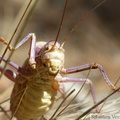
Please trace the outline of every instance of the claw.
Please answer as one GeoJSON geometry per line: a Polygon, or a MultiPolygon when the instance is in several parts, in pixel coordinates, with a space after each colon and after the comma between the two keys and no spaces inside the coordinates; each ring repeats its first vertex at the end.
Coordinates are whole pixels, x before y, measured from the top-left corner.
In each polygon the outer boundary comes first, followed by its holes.
{"type": "Polygon", "coordinates": [[[30,58],[29,61],[29,65],[34,69],[36,69],[36,63],[34,59],[30,58]]]}
{"type": "MultiPolygon", "coordinates": [[[[112,89],[112,90],[116,90],[119,89],[115,87],[113,88],[112,89]]],[[[120,92],[120,89],[117,91],[120,92]]]]}
{"type": "Polygon", "coordinates": [[[33,69],[36,69],[36,63],[34,63],[30,65],[33,69]]]}

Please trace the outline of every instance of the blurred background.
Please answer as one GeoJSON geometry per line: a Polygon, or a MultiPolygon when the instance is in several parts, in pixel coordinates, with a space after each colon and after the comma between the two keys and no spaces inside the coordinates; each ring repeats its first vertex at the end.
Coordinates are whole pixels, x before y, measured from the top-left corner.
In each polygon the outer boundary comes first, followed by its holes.
{"type": "MultiPolygon", "coordinates": [[[[96,62],[102,65],[109,78],[113,84],[117,81],[120,76],[120,36],[120,9],[119,4],[120,6],[120,1],[118,0],[112,1],[114,0],[108,0],[98,8],[78,26],[75,30],[70,36],[64,46],[65,50],[65,68],[96,62]]],[[[28,33],[35,33],[37,37],[37,41],[45,41],[47,42],[51,40],[55,40],[59,24],[61,18],[65,0],[40,0],[28,24],[21,37],[21,39],[25,37],[28,33]]],[[[69,32],[75,25],[83,16],[100,2],[100,0],[69,0],[66,13],[61,31],[58,42],[62,43],[64,39],[69,32]]],[[[8,41],[12,34],[16,25],[15,26],[14,22],[17,16],[20,17],[21,12],[19,12],[24,5],[25,1],[23,0],[3,0],[5,1],[0,0],[0,36],[4,37],[8,41]]],[[[103,98],[109,94],[110,89],[104,80],[99,70],[91,70],[88,78],[92,80],[94,85],[97,98],[99,100],[103,98]]],[[[17,64],[21,66],[24,62],[28,55],[29,46],[29,42],[28,42],[17,50],[16,50],[11,60],[17,64]]],[[[7,79],[3,76],[0,82],[0,89],[1,97],[3,97],[2,94],[12,83],[7,79]]],[[[88,71],[70,75],[68,77],[85,77],[88,75],[88,71]]],[[[0,42],[0,54],[2,54],[6,47],[0,42]]],[[[76,101],[81,100],[84,93],[77,97],[76,101]]],[[[113,96],[113,100],[119,96],[119,92],[113,96]]],[[[79,85],[78,82],[75,88],[80,88],[81,82],[79,85]]],[[[89,87],[87,84],[84,89],[88,91],[89,87]]],[[[120,87],[120,82],[116,85],[120,87]]],[[[6,56],[7,58],[7,53],[6,56]]],[[[67,84],[68,87],[68,83],[67,84]]]]}

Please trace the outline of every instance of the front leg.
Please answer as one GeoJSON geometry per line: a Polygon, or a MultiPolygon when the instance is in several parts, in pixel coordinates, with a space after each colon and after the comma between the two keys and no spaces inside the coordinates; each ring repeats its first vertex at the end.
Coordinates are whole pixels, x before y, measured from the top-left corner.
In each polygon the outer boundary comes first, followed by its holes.
{"type": "MultiPolygon", "coordinates": [[[[35,56],[36,42],[36,35],[34,33],[30,33],[18,43],[15,48],[11,48],[13,47],[9,45],[8,48],[10,50],[16,49],[15,50],[17,49],[25,43],[26,41],[31,40],[30,44],[29,55],[29,62],[30,66],[34,69],[36,68],[35,56]]],[[[6,41],[1,37],[0,38],[0,42],[2,42],[6,45],[8,45],[8,42],[6,41]]]]}
{"type": "Polygon", "coordinates": [[[36,35],[34,33],[30,33],[24,38],[16,45],[15,49],[17,49],[22,45],[28,40],[30,39],[31,40],[30,44],[29,55],[29,62],[30,66],[34,69],[36,68],[35,55],[36,41],[36,35]]]}
{"type": "Polygon", "coordinates": [[[61,70],[61,73],[64,74],[69,74],[78,72],[92,69],[99,69],[103,77],[107,83],[111,88],[113,90],[117,89],[116,88],[111,82],[107,76],[107,75],[101,65],[94,63],[90,64],[87,64],[75,67],[64,69],[61,70]]]}

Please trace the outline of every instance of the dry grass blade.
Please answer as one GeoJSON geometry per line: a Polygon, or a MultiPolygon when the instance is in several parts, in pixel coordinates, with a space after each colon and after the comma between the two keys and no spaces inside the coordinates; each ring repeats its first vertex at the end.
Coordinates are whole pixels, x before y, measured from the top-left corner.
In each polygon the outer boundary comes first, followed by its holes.
{"type": "MultiPolygon", "coordinates": [[[[91,107],[88,107],[92,104],[88,104],[91,102],[86,103],[82,102],[75,104],[70,105],[67,111],[66,111],[59,116],[58,116],[57,120],[65,120],[67,119],[74,120],[72,119],[77,120],[89,120],[90,118],[90,113],[94,113],[95,112],[91,112],[94,108],[103,103],[107,99],[118,91],[120,88],[118,88],[118,89],[114,91],[107,96],[103,99],[100,101],[95,105],[91,107]],[[78,116],[77,118],[75,117],[78,116]]],[[[105,106],[104,107],[103,111],[101,111],[101,114],[119,114],[120,112],[120,110],[119,109],[115,109],[120,105],[120,98],[116,98],[118,99],[115,99],[107,101],[105,106]],[[112,106],[112,110],[111,108],[112,106]]]]}
{"type": "Polygon", "coordinates": [[[56,115],[57,118],[69,105],[70,105],[78,95],[81,91],[85,84],[85,81],[80,89],[70,102],[56,115]]]}
{"type": "Polygon", "coordinates": [[[16,113],[19,108],[20,105],[25,94],[28,88],[29,87],[26,87],[23,92],[19,101],[19,102],[15,111],[12,115],[10,119],[11,120],[12,120],[12,119],[16,113]]]}
{"type": "MultiPolygon", "coordinates": [[[[69,103],[56,115],[56,118],[69,106],[75,99],[81,91],[84,86],[86,82],[84,82],[77,93],[75,95],[69,103]]],[[[91,68],[88,72],[86,79],[87,79],[90,74],[91,68]]],[[[67,98],[69,96],[68,94],[67,98]]]]}
{"type": "MultiPolygon", "coordinates": [[[[5,103],[10,100],[19,95],[23,92],[26,91],[26,89],[22,89],[22,90],[18,92],[18,93],[7,99],[1,102],[0,103],[0,107],[2,111],[0,111],[1,112],[3,112],[7,118],[11,119],[12,119],[12,117],[10,118],[10,115],[9,117],[8,112],[10,112],[10,110],[5,110],[1,105],[5,103]]],[[[24,94],[25,93],[23,93],[23,94],[24,94]]],[[[22,99],[22,98],[21,97],[21,99],[22,99]]],[[[19,108],[19,105],[18,106],[19,108]]]]}
{"type": "Polygon", "coordinates": [[[4,110],[0,105],[1,112],[2,112],[6,115],[8,119],[10,119],[9,115],[8,115],[6,110],[4,110]]]}
{"type": "Polygon", "coordinates": [[[54,113],[49,120],[52,120],[53,119],[55,115],[58,111],[62,105],[66,100],[75,90],[74,88],[64,99],[58,107],[54,113]]]}
{"type": "MultiPolygon", "coordinates": [[[[107,98],[102,105],[100,109],[100,112],[102,110],[107,100],[107,98]]],[[[120,76],[115,83],[114,85],[116,86],[120,79],[120,76]]]]}
{"type": "Polygon", "coordinates": [[[6,102],[15,97],[25,90],[26,89],[23,89],[20,91],[12,97],[5,100],[1,102],[0,101],[0,105],[6,102]]]}
{"type": "Polygon", "coordinates": [[[89,113],[91,112],[89,111],[91,111],[95,108],[102,103],[111,96],[120,90],[120,87],[118,88],[111,93],[103,99],[100,101],[95,105],[90,108],[85,112],[77,118],[74,120],[79,120],[80,119],[89,113]]]}
{"type": "MultiPolygon", "coordinates": [[[[26,14],[27,13],[30,6],[32,2],[32,0],[30,0],[28,4],[26,5],[28,6],[24,8],[26,8],[23,13],[14,31],[10,39],[10,40],[7,45],[6,49],[5,49],[3,54],[2,55],[1,60],[0,58],[0,63],[1,63],[3,58],[5,55],[7,51],[9,46],[10,46],[10,44],[12,41],[15,35],[18,30],[18,28],[19,28],[26,14]]],[[[30,17],[32,14],[39,0],[35,0],[33,5],[31,9],[27,15],[29,16],[26,16],[27,18],[24,22],[24,24],[22,28],[21,29],[22,32],[19,33],[18,37],[17,37],[15,42],[14,45],[14,47],[17,43],[21,35],[24,30],[26,25],[27,25],[27,23],[30,19],[30,17]]],[[[13,50],[10,55],[9,54],[8,60],[4,66],[4,70],[1,72],[0,77],[1,78],[4,72],[5,68],[6,68],[9,61],[13,54],[14,50],[13,50]]]]}
{"type": "MultiPolygon", "coordinates": [[[[11,41],[12,43],[13,38],[15,35],[23,19],[23,18],[25,15],[32,1],[33,0],[30,0],[30,1],[27,7],[26,8],[26,9],[23,14],[20,20],[19,21],[17,26],[15,30],[14,31],[13,35],[11,36],[10,40],[7,45],[6,49],[5,49],[3,54],[2,55],[0,62],[1,63],[3,59],[3,58],[5,55],[8,49],[8,46],[9,48],[11,41]]],[[[3,72],[4,72],[4,71],[3,70],[3,72]]]]}

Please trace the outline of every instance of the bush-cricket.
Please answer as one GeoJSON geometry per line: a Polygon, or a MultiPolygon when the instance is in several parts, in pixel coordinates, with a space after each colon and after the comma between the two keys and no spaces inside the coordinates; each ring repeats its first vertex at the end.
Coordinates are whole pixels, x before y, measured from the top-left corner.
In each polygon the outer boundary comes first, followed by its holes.
{"type": "MultiPolygon", "coordinates": [[[[31,40],[30,44],[29,55],[28,59],[25,62],[22,67],[20,67],[16,64],[10,61],[8,64],[17,72],[15,72],[9,69],[6,69],[4,75],[5,75],[11,80],[16,83],[15,84],[11,97],[12,96],[13,96],[20,91],[22,91],[20,95],[15,97],[12,97],[11,102],[11,109],[13,116],[14,116],[19,120],[28,120],[32,119],[35,120],[44,115],[51,107],[55,100],[55,97],[57,93],[57,91],[61,92],[63,95],[64,91],[63,89],[64,87],[62,83],[69,82],[84,82],[90,85],[90,87],[94,103],[95,104],[97,103],[93,86],[92,82],[89,79],[85,78],[78,78],[62,77],[61,74],[69,74],[87,70],[94,69],[99,69],[103,77],[107,83],[113,90],[117,88],[111,83],[101,65],[100,65],[96,63],[87,64],[70,68],[64,68],[64,51],[63,47],[66,41],[69,36],[70,32],[63,42],[60,45],[58,42],[59,30],[60,32],[63,20],[63,19],[65,12],[63,12],[63,16],[61,22],[56,39],[55,41],[51,41],[47,43],[45,42],[37,42],[36,44],[36,36],[34,33],[30,33],[17,44],[15,48],[11,48],[9,45],[10,50],[19,48],[22,44],[28,40],[31,40]]],[[[99,5],[94,8],[87,14],[83,18],[83,19],[98,7],[104,0],[99,4],[99,5]]],[[[7,62],[7,58],[3,58],[3,62],[7,62]]],[[[5,43],[4,39],[1,38],[1,41],[5,43]]],[[[99,108],[96,108],[96,111],[99,112],[99,108]]],[[[65,8],[66,10],[67,0],[66,1],[65,8]]],[[[73,28],[73,31],[77,25],[78,27],[78,24],[73,28]]],[[[1,65],[1,67],[0,66],[2,72],[3,69],[1,65]]],[[[80,22],[82,21],[81,19],[80,22]]]]}

